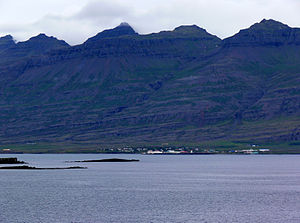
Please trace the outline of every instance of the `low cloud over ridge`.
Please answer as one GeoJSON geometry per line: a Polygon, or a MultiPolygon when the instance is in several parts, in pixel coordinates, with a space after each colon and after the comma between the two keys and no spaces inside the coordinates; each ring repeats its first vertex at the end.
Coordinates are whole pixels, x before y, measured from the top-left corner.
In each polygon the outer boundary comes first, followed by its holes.
{"type": "Polygon", "coordinates": [[[183,1],[179,0],[167,0],[163,1],[155,0],[150,0],[146,2],[134,0],[122,1],[118,0],[45,0],[38,2],[34,0],[26,0],[22,1],[12,0],[8,2],[0,0],[0,35],[12,34],[17,40],[22,41],[41,32],[66,40],[70,44],[78,44],[83,42],[89,37],[105,29],[115,27],[121,22],[125,21],[132,25],[136,31],[143,34],[165,30],[170,30],[182,24],[195,24],[206,29],[209,32],[223,38],[233,35],[241,29],[246,27],[265,18],[271,18],[278,20],[291,26],[300,26],[300,14],[297,12],[300,7],[300,2],[296,0],[213,0],[209,1],[203,0],[196,1],[190,0],[183,1]]]}

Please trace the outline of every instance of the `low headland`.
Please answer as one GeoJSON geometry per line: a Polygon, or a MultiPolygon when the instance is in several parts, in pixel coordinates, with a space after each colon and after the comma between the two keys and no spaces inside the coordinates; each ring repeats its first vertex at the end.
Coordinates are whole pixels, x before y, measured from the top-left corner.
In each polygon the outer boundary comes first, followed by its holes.
{"type": "Polygon", "coordinates": [[[25,164],[27,163],[23,161],[19,161],[17,158],[13,157],[14,158],[0,158],[0,164],[25,164]]]}
{"type": "MultiPolygon", "coordinates": [[[[19,165],[17,166],[0,166],[0,170],[58,170],[77,169],[87,169],[87,167],[76,166],[66,167],[62,167],[44,168],[31,166],[25,165],[19,165]]],[[[91,160],[73,161],[65,161],[69,163],[71,162],[74,163],[106,163],[111,162],[115,163],[132,162],[138,162],[141,160],[133,159],[123,159],[115,158],[112,158],[108,159],[91,160]]],[[[22,161],[20,161],[16,158],[0,158],[0,164],[5,164],[3,165],[12,164],[27,164],[26,162],[22,161]]]]}
{"type": "MultiPolygon", "coordinates": [[[[29,170],[52,170],[69,169],[86,169],[86,167],[75,166],[69,167],[64,167],[46,168],[42,168],[25,165],[19,165],[17,166],[1,166],[0,169],[9,170],[22,170],[20,169],[29,170]]],[[[19,161],[17,158],[13,157],[9,158],[0,158],[0,164],[3,165],[20,164],[27,164],[27,163],[23,161],[19,161]]]]}
{"type": "Polygon", "coordinates": [[[58,170],[75,169],[87,169],[87,167],[74,166],[72,167],[67,167],[57,168],[59,167],[53,168],[41,168],[29,166],[24,165],[22,166],[10,166],[0,167],[0,169],[11,170],[58,170]]]}

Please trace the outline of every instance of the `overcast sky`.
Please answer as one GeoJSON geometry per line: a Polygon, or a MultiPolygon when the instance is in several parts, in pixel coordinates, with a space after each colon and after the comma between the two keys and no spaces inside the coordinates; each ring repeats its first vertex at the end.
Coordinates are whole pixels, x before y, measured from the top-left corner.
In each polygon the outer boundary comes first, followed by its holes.
{"type": "Polygon", "coordinates": [[[137,0],[28,0],[0,0],[0,32],[1,36],[11,34],[18,41],[23,41],[32,36],[42,33],[62,39],[72,45],[82,43],[88,38],[105,29],[112,28],[123,22],[127,22],[138,32],[142,34],[157,32],[163,30],[171,30],[180,25],[195,24],[205,29],[210,33],[218,36],[222,38],[228,37],[238,32],[240,29],[248,27],[254,23],[260,21],[264,18],[272,18],[280,21],[293,27],[300,27],[300,0],[149,0],[147,1],[137,0]]]}

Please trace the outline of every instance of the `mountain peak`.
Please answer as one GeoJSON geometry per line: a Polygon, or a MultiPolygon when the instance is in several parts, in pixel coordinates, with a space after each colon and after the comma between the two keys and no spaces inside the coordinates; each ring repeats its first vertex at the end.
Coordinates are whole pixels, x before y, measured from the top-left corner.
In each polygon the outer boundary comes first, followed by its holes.
{"type": "Polygon", "coordinates": [[[287,29],[291,28],[289,26],[275,20],[271,19],[263,19],[261,22],[257,23],[256,23],[249,28],[249,29],[256,30],[274,30],[287,29]]]}
{"type": "Polygon", "coordinates": [[[135,36],[139,34],[135,32],[135,31],[128,23],[124,22],[121,23],[121,24],[116,27],[112,29],[108,29],[103,31],[99,33],[95,36],[88,39],[85,43],[89,43],[87,44],[93,43],[99,40],[107,38],[117,38],[125,36],[135,36]]]}
{"type": "MultiPolygon", "coordinates": [[[[48,37],[45,33],[41,33],[39,34],[36,37],[38,37],[38,38],[51,38],[51,37],[48,37]]],[[[53,38],[53,37],[52,38],[53,38]]]]}
{"type": "Polygon", "coordinates": [[[52,36],[47,36],[46,34],[42,33],[39,34],[30,38],[28,41],[45,41],[49,40],[51,41],[55,40],[59,41],[60,40],[56,40],[58,39],[52,36]]]}
{"type": "Polygon", "coordinates": [[[174,30],[179,30],[194,29],[203,29],[198,26],[194,24],[192,25],[181,25],[175,28],[174,30]]]}
{"type": "Polygon", "coordinates": [[[175,28],[173,31],[178,32],[192,32],[205,31],[205,30],[201,28],[196,25],[182,25],[180,26],[175,28]]]}
{"type": "Polygon", "coordinates": [[[127,22],[123,22],[117,27],[122,27],[123,26],[127,27],[131,27],[127,22]]]}
{"type": "Polygon", "coordinates": [[[200,35],[206,35],[208,34],[206,30],[196,25],[182,25],[178,27],[176,27],[173,31],[174,33],[188,36],[195,35],[199,36],[200,35]]]}
{"type": "Polygon", "coordinates": [[[247,29],[244,29],[235,35],[224,40],[224,46],[279,46],[284,44],[293,43],[299,42],[299,34],[298,36],[299,31],[298,29],[294,29],[280,22],[276,21],[272,19],[266,20],[268,19],[263,19],[262,21],[251,26],[247,29]]]}
{"type": "Polygon", "coordinates": [[[13,40],[13,37],[10,35],[5,35],[7,36],[0,37],[0,40],[13,40]]]}
{"type": "Polygon", "coordinates": [[[16,43],[15,42],[12,36],[11,35],[7,35],[3,37],[0,37],[0,50],[2,50],[15,46],[16,43]]]}
{"type": "Polygon", "coordinates": [[[146,36],[150,37],[161,38],[184,38],[182,39],[188,38],[207,39],[215,39],[216,41],[220,41],[220,39],[216,36],[210,34],[204,29],[196,25],[182,25],[180,26],[175,28],[174,30],[170,31],[162,31],[158,33],[154,33],[146,35],[146,36]]]}
{"type": "Polygon", "coordinates": [[[63,40],[58,40],[58,39],[52,36],[50,37],[43,33],[42,33],[30,38],[29,40],[17,43],[17,50],[19,55],[36,55],[44,53],[50,50],[62,48],[70,46],[63,40]]]}

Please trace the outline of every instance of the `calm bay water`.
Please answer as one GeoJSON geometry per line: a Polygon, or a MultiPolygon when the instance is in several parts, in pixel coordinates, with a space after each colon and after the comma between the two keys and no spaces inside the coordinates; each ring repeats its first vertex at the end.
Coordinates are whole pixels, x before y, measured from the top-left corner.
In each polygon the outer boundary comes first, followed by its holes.
{"type": "Polygon", "coordinates": [[[75,160],[111,158],[134,158],[142,160],[136,163],[78,163],[89,169],[69,170],[0,170],[0,223],[69,223],[136,222],[191,222],[228,223],[239,222],[243,223],[252,222],[277,223],[300,222],[300,156],[296,155],[258,155],[254,156],[224,155],[194,156],[158,156],[136,155],[105,155],[85,154],[41,155],[24,154],[20,155],[0,155],[0,157],[17,157],[33,166],[44,167],[55,167],[74,166],[74,163],[65,163],[65,161],[75,160]]]}

